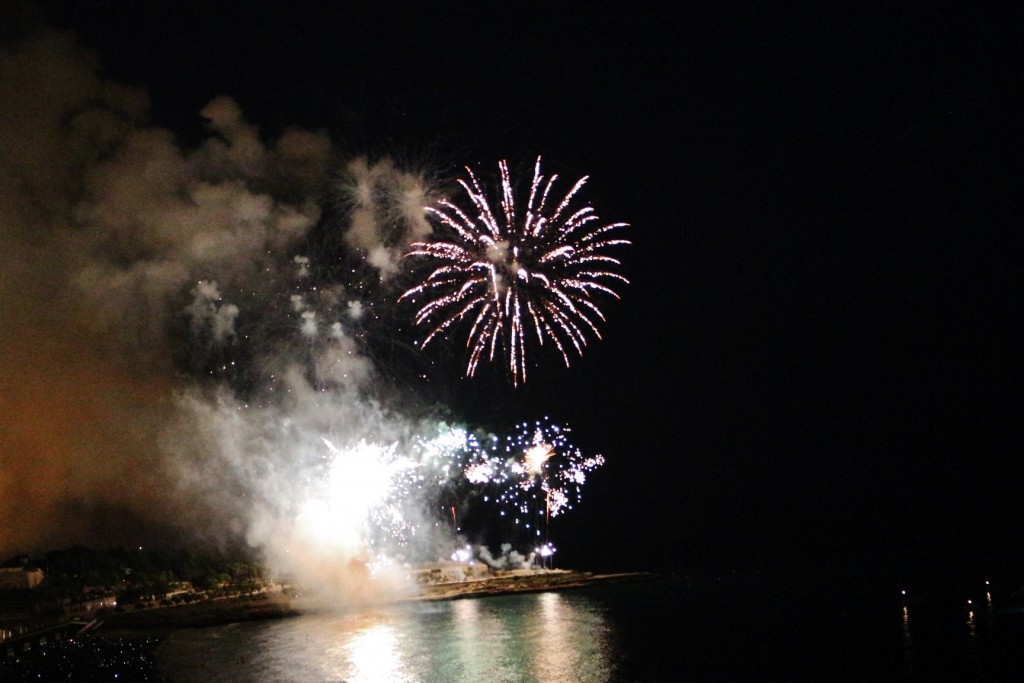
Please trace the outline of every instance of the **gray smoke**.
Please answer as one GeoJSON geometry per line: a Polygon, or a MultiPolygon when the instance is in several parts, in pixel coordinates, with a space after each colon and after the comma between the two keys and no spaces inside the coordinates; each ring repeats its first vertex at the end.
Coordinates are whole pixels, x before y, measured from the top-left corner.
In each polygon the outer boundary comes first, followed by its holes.
{"type": "MultiPolygon", "coordinates": [[[[365,579],[368,549],[359,529],[334,529],[346,542],[326,543],[303,526],[313,513],[302,505],[322,494],[332,455],[322,439],[338,445],[339,459],[370,443],[400,449],[443,432],[436,421],[393,414],[373,398],[377,372],[357,341],[364,302],[336,282],[317,283],[303,242],[322,221],[322,207],[338,200],[337,169],[346,168],[341,192],[350,220],[337,228],[382,280],[394,276],[404,246],[430,231],[421,208],[431,194],[423,177],[397,169],[391,161],[339,160],[326,133],[295,128],[267,141],[230,97],[216,96],[200,112],[209,133],[196,148],[181,148],[172,132],[151,124],[146,93],[98,77],[99,58],[68,33],[44,30],[0,47],[0,425],[0,554],[40,550],[70,543],[141,543],[158,530],[216,543],[240,537],[261,550],[273,568],[350,592],[365,579]]],[[[410,524],[422,521],[417,509],[401,510],[410,524]]]]}
{"type": "Polygon", "coordinates": [[[477,549],[477,556],[486,564],[493,569],[505,570],[512,569],[529,569],[533,567],[535,557],[534,553],[524,555],[513,549],[512,544],[504,542],[501,546],[501,554],[495,557],[487,546],[480,545],[477,549]]]}

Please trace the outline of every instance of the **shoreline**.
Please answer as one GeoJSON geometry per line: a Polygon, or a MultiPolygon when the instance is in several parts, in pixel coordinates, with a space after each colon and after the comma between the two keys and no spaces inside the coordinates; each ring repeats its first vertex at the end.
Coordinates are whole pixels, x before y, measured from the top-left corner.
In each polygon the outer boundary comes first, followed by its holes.
{"type": "Polygon", "coordinates": [[[549,570],[542,573],[523,575],[501,576],[475,580],[422,586],[420,595],[408,598],[404,601],[437,601],[527,593],[579,589],[601,584],[628,583],[658,579],[660,575],[644,572],[628,572],[597,574],[571,570],[549,570]]]}
{"type": "MultiPolygon", "coordinates": [[[[189,628],[198,628],[243,622],[294,617],[317,612],[322,610],[297,606],[298,601],[283,593],[265,593],[260,595],[209,601],[195,604],[164,607],[129,612],[113,613],[100,617],[103,622],[98,630],[100,635],[127,636],[141,632],[158,632],[189,628]]],[[[549,570],[532,574],[500,576],[445,583],[419,585],[415,594],[383,602],[370,602],[352,607],[367,607],[408,603],[429,602],[553,591],[571,590],[601,585],[647,581],[661,578],[657,573],[631,572],[598,574],[571,570],[549,570]]]]}

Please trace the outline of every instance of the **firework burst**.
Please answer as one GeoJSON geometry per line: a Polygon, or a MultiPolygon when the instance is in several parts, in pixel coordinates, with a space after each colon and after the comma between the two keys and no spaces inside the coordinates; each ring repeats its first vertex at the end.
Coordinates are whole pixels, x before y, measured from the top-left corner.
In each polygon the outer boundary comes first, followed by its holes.
{"type": "Polygon", "coordinates": [[[603,296],[619,297],[611,286],[629,282],[613,270],[621,263],[606,251],[629,242],[613,235],[627,223],[602,224],[591,205],[578,206],[577,197],[588,177],[578,180],[559,203],[552,198],[557,175],[543,177],[538,156],[525,206],[517,205],[506,161],[499,162],[501,193],[499,210],[493,209],[476,175],[467,167],[468,178],[459,180],[472,205],[464,209],[445,199],[425,210],[441,227],[437,241],[413,243],[407,257],[425,256],[437,264],[424,281],[404,293],[399,299],[420,300],[415,324],[431,327],[421,347],[464,320],[471,321],[467,342],[469,353],[466,375],[473,376],[481,359],[496,361],[500,352],[505,356],[515,386],[526,380],[526,351],[528,339],[553,342],[568,367],[571,352],[581,355],[589,335],[600,339],[599,324],[605,318],[597,303],[603,296]]]}
{"type": "Polygon", "coordinates": [[[496,503],[501,514],[536,538],[542,540],[542,526],[546,531],[547,519],[571,510],[581,499],[582,489],[588,474],[605,463],[602,455],[587,456],[568,440],[569,429],[546,419],[518,424],[510,435],[494,443],[490,449],[479,448],[472,451],[464,469],[465,478],[482,489],[484,501],[496,503]]]}

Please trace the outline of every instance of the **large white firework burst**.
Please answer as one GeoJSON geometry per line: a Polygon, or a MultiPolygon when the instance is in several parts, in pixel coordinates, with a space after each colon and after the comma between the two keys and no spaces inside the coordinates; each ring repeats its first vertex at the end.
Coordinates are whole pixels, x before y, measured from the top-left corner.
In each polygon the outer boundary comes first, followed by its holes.
{"type": "Polygon", "coordinates": [[[500,352],[505,354],[514,385],[526,381],[526,341],[534,337],[541,346],[549,339],[556,346],[568,367],[571,350],[581,355],[589,335],[600,338],[598,324],[605,318],[597,303],[603,296],[619,297],[611,285],[628,281],[614,270],[621,262],[607,253],[610,248],[630,243],[614,235],[628,223],[602,224],[591,205],[576,200],[588,177],[578,180],[559,203],[551,197],[558,175],[547,178],[541,174],[541,161],[538,156],[525,206],[517,206],[506,160],[499,162],[501,195],[499,211],[494,211],[474,171],[467,167],[468,178],[459,180],[472,205],[465,210],[447,199],[425,209],[440,226],[436,241],[413,243],[407,256],[426,256],[438,264],[421,283],[406,291],[399,299],[421,300],[415,323],[431,327],[421,347],[463,320],[471,320],[467,343],[470,352],[465,374],[473,376],[481,359],[494,361],[500,352]]]}

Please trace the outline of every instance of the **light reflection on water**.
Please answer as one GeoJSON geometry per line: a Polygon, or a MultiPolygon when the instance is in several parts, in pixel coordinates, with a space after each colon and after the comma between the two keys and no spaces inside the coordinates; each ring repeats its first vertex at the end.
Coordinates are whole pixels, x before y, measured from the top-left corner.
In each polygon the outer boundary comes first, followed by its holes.
{"type": "Polygon", "coordinates": [[[940,598],[895,605],[888,595],[874,590],[852,591],[841,582],[831,591],[741,575],[731,580],[666,580],[594,587],[583,590],[418,604],[174,632],[156,649],[161,673],[171,682],[211,681],[298,682],[332,681],[523,682],[741,681],[812,680],[847,681],[1018,680],[1024,667],[1024,609],[978,601],[969,610],[961,599],[947,602],[940,598]]]}
{"type": "Polygon", "coordinates": [[[405,681],[411,679],[403,673],[402,653],[400,652],[395,627],[387,623],[379,623],[358,631],[350,638],[343,648],[327,652],[324,663],[328,666],[334,665],[339,670],[330,677],[339,677],[354,681],[405,681]],[[352,671],[347,676],[344,671],[352,671]]]}
{"type": "Polygon", "coordinates": [[[581,593],[542,593],[538,594],[385,607],[363,612],[308,615],[291,619],[174,632],[159,646],[160,670],[174,682],[203,681],[345,681],[351,683],[418,681],[486,681],[490,683],[528,681],[610,681],[614,666],[613,637],[602,604],[581,593]]]}

